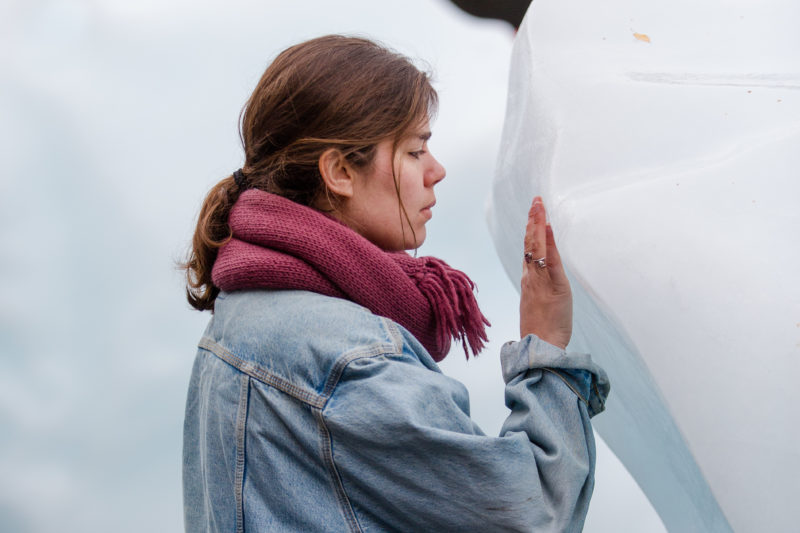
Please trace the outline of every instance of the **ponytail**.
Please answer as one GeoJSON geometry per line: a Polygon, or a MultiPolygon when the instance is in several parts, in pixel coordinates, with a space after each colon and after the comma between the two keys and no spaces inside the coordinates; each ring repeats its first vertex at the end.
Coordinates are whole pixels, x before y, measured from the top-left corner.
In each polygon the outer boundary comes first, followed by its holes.
{"type": "Polygon", "coordinates": [[[212,284],[212,270],[219,249],[231,239],[232,232],[228,223],[229,214],[240,193],[233,177],[229,176],[218,183],[210,190],[204,201],[198,217],[198,221],[192,241],[192,248],[187,261],[180,266],[186,271],[187,281],[186,295],[191,306],[200,311],[214,309],[214,303],[220,289],[212,284]]]}

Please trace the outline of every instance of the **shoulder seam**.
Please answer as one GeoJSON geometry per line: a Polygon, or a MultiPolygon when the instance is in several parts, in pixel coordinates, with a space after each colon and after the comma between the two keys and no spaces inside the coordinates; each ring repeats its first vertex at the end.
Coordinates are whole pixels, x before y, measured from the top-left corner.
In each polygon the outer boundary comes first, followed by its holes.
{"type": "Polygon", "coordinates": [[[207,350],[230,365],[253,378],[276,388],[298,400],[317,408],[324,406],[326,398],[303,388],[299,387],[279,376],[275,375],[252,363],[239,358],[227,349],[209,338],[204,336],[198,343],[198,347],[207,350]]]}
{"type": "Polygon", "coordinates": [[[355,349],[338,357],[326,380],[322,393],[318,394],[298,386],[281,377],[276,375],[249,361],[245,361],[234,354],[228,349],[206,336],[202,337],[198,344],[199,348],[207,350],[233,367],[255,379],[278,389],[294,398],[314,407],[322,409],[325,405],[333,392],[346,366],[357,359],[368,358],[386,354],[397,354],[401,353],[396,344],[400,333],[394,328],[390,328],[390,335],[395,344],[382,343],[355,349]]]}
{"type": "MultiPolygon", "coordinates": [[[[330,373],[323,392],[323,396],[327,402],[331,397],[344,371],[350,363],[357,360],[376,357],[382,355],[398,355],[402,353],[403,340],[400,332],[394,322],[384,317],[379,317],[389,336],[391,343],[376,344],[369,347],[355,350],[339,358],[330,373]]],[[[332,434],[325,423],[324,407],[313,410],[318,422],[322,440],[322,454],[329,470],[340,507],[351,532],[361,533],[362,529],[345,489],[342,479],[338,471],[333,455],[333,449],[332,434]]]]}
{"type": "Polygon", "coordinates": [[[380,317],[382,322],[393,342],[394,346],[395,353],[402,353],[403,344],[404,344],[403,338],[398,328],[398,325],[393,321],[385,317],[380,317]]]}
{"type": "Polygon", "coordinates": [[[370,358],[382,355],[399,353],[394,346],[387,344],[375,344],[370,346],[356,349],[339,357],[328,375],[322,395],[326,403],[334,391],[345,368],[352,362],[359,359],[370,358]]]}

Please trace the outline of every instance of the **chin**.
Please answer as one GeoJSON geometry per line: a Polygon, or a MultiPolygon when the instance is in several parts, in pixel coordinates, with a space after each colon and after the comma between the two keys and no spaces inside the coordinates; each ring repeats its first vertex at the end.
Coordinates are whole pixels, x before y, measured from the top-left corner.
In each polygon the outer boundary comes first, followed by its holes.
{"type": "Polygon", "coordinates": [[[426,230],[424,226],[422,228],[416,229],[414,234],[409,229],[403,234],[381,240],[371,239],[371,241],[385,251],[390,252],[408,251],[417,249],[423,244],[426,238],[426,230]]]}
{"type": "Polygon", "coordinates": [[[411,234],[409,231],[406,235],[405,250],[414,250],[422,246],[422,245],[426,239],[426,230],[424,226],[417,230],[415,234],[411,234]]]}

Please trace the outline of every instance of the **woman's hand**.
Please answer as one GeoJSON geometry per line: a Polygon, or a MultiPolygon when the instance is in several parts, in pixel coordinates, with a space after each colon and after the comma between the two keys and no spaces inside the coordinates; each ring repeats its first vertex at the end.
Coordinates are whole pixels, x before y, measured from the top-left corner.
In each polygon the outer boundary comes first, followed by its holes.
{"type": "Polygon", "coordinates": [[[546,213],[541,197],[536,196],[529,212],[524,241],[525,245],[521,283],[520,318],[520,337],[533,333],[543,340],[558,347],[565,348],[570,340],[572,331],[572,297],[569,282],[565,274],[550,225],[546,223],[546,213]]]}

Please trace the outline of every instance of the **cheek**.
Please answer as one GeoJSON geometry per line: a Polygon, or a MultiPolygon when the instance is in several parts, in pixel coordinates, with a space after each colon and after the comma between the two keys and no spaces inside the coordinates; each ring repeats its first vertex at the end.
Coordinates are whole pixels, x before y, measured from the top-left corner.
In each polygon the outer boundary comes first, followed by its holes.
{"type": "MultiPolygon", "coordinates": [[[[414,169],[408,169],[407,167],[406,172],[398,173],[397,178],[397,189],[404,202],[411,201],[418,195],[418,188],[416,177],[412,171],[414,169]]],[[[397,191],[395,191],[395,198],[397,195],[397,191]]]]}
{"type": "Polygon", "coordinates": [[[404,201],[409,209],[413,209],[417,211],[423,208],[426,203],[432,200],[430,192],[426,190],[420,173],[416,175],[407,176],[405,183],[401,185],[401,191],[404,201]]]}

